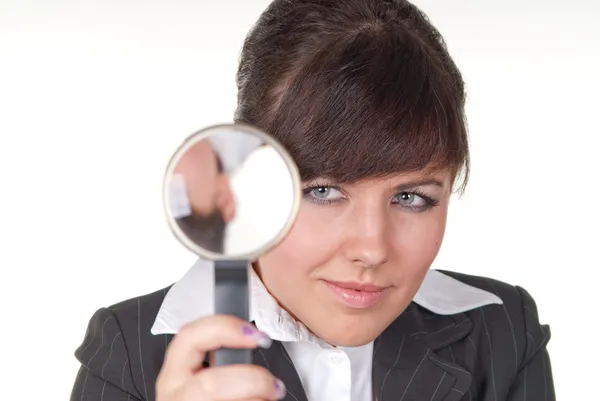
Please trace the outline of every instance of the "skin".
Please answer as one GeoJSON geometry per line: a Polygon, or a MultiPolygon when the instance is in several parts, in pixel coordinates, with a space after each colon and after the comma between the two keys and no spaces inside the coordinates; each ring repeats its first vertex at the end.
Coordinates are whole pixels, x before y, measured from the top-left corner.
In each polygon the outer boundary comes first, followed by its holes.
{"type": "Polygon", "coordinates": [[[304,184],[308,187],[317,186],[306,191],[295,223],[290,233],[277,247],[259,259],[255,269],[269,291],[288,312],[315,334],[332,345],[343,346],[360,346],[372,341],[407,307],[418,290],[428,270],[439,251],[445,231],[451,186],[450,173],[441,172],[431,175],[421,173],[399,174],[383,179],[370,179],[347,185],[339,185],[324,179],[304,184]],[[364,309],[352,308],[343,303],[323,281],[368,283],[386,287],[384,298],[374,306],[364,309]],[[429,207],[424,198],[432,198],[437,205],[429,207]],[[436,181],[417,186],[409,183],[436,181]]]}
{"type": "Polygon", "coordinates": [[[189,148],[182,156],[174,170],[174,174],[181,174],[184,178],[191,207],[194,213],[198,215],[205,216],[209,215],[216,209],[220,210],[226,223],[231,221],[235,214],[235,201],[229,184],[229,180],[227,174],[218,172],[217,163],[217,156],[209,142],[207,140],[203,140],[189,148]]]}

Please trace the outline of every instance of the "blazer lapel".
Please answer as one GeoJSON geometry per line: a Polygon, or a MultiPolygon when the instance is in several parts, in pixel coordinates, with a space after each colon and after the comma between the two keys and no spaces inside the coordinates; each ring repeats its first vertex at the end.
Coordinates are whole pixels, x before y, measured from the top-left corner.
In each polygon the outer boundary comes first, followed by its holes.
{"type": "Polygon", "coordinates": [[[287,394],[283,401],[308,401],[300,379],[294,366],[282,343],[278,341],[274,341],[269,349],[255,349],[253,356],[253,363],[262,366],[272,372],[277,372],[278,378],[282,380],[286,386],[287,394]]]}
{"type": "Polygon", "coordinates": [[[405,311],[374,343],[373,377],[374,391],[377,401],[449,401],[460,400],[471,386],[472,376],[465,368],[442,357],[434,352],[467,336],[472,328],[472,321],[464,314],[445,316],[424,313],[423,309],[413,303],[405,311]]]}

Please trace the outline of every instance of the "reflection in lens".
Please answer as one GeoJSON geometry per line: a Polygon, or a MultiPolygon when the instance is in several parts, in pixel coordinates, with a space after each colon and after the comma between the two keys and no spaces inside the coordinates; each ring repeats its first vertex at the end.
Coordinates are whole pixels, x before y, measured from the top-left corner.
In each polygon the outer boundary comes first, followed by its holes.
{"type": "Polygon", "coordinates": [[[177,219],[177,222],[182,231],[186,233],[190,240],[207,250],[214,253],[224,253],[224,246],[226,223],[220,210],[215,209],[212,213],[206,216],[195,214],[183,217],[177,219]]]}
{"type": "Polygon", "coordinates": [[[299,177],[295,166],[283,148],[273,139],[260,131],[239,126],[218,126],[201,132],[189,138],[178,151],[170,163],[165,182],[165,198],[170,225],[177,237],[192,251],[209,258],[222,256],[233,257],[255,254],[276,242],[289,228],[296,214],[300,198],[299,177]]]}

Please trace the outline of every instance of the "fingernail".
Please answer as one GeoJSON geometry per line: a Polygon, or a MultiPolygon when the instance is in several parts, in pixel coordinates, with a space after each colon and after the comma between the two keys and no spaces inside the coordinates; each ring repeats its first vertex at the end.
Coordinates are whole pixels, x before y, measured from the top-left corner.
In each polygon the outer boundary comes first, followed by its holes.
{"type": "Polygon", "coordinates": [[[275,393],[278,400],[281,399],[285,398],[286,394],[286,389],[284,384],[281,380],[277,379],[275,381],[275,393]]]}
{"type": "Polygon", "coordinates": [[[256,330],[252,327],[244,325],[243,327],[242,325],[242,333],[246,336],[253,336],[256,330]]]}
{"type": "Polygon", "coordinates": [[[242,333],[246,336],[252,337],[256,342],[259,347],[264,348],[269,348],[272,344],[272,339],[265,334],[259,331],[253,326],[242,326],[242,333]]]}

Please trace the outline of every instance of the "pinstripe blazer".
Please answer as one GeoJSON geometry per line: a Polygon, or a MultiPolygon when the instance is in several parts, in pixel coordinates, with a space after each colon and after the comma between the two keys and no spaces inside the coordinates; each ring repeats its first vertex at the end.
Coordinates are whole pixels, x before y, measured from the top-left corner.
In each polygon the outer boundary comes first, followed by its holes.
{"type": "MultiPolygon", "coordinates": [[[[540,324],[535,302],[526,290],[491,279],[449,272],[443,272],[467,284],[496,294],[502,299],[503,305],[488,305],[463,313],[442,316],[431,312],[413,303],[376,339],[373,354],[373,383],[378,401],[450,401],[454,400],[485,401],[554,401],[555,397],[551,366],[546,346],[550,338],[549,326],[540,324]]],[[[86,401],[155,400],[155,382],[162,365],[165,352],[172,335],[152,335],[150,331],[168,288],[154,293],[131,299],[97,311],[91,319],[82,343],[74,353],[81,364],[71,395],[71,401],[86,401]]],[[[274,342],[272,347],[254,355],[254,362],[267,368],[284,381],[288,391],[285,401],[307,401],[301,382],[281,343],[274,342]]]]}

